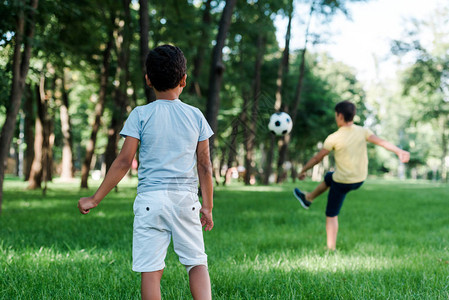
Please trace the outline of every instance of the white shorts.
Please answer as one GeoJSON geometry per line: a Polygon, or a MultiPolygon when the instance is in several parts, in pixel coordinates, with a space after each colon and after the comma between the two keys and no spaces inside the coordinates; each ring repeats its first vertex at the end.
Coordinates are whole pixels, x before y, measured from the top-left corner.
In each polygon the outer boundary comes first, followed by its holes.
{"type": "Polygon", "coordinates": [[[181,263],[186,266],[188,272],[193,266],[203,265],[207,266],[207,256],[205,253],[203,237],[199,214],[201,207],[197,194],[186,191],[175,191],[159,190],[138,194],[134,202],[133,249],[133,263],[132,270],[138,272],[151,272],[161,270],[165,268],[165,259],[171,238],[173,238],[174,251],[178,256],[181,263]]]}

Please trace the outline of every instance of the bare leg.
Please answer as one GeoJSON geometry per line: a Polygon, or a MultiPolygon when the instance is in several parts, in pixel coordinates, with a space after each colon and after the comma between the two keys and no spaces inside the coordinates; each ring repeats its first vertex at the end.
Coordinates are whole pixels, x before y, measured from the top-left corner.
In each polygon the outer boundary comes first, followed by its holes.
{"type": "Polygon", "coordinates": [[[306,195],[306,200],[313,202],[314,199],[323,193],[329,188],[323,180],[313,191],[307,194],[306,195]]]}
{"type": "Polygon", "coordinates": [[[158,270],[160,271],[150,272],[142,272],[141,275],[141,294],[142,300],[160,300],[161,298],[160,283],[163,272],[163,270],[158,270]]]}
{"type": "Polygon", "coordinates": [[[327,245],[328,249],[332,251],[336,249],[336,245],[338,229],[338,216],[334,216],[336,217],[326,217],[326,223],[327,241],[327,245]]]}
{"type": "Polygon", "coordinates": [[[190,289],[194,300],[207,300],[212,299],[211,294],[211,287],[209,275],[207,267],[203,265],[200,265],[195,267],[190,270],[189,275],[190,289]]]}

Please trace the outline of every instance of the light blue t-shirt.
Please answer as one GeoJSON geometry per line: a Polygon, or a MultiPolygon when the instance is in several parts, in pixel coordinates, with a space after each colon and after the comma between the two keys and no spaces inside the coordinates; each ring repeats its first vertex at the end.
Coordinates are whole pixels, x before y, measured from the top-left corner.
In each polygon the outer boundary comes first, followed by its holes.
{"type": "Polygon", "coordinates": [[[139,181],[137,191],[139,193],[156,190],[184,190],[198,193],[198,179],[196,167],[197,160],[196,155],[197,144],[213,135],[213,132],[205,118],[199,109],[184,103],[180,99],[174,100],[158,100],[146,105],[136,107],[130,114],[120,134],[124,137],[133,137],[140,140],[138,177],[139,181]]]}

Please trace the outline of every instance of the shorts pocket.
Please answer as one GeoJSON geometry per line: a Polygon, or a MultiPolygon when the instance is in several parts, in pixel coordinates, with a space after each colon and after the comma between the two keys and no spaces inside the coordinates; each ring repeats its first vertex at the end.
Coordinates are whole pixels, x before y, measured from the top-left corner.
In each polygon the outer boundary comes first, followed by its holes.
{"type": "Polygon", "coordinates": [[[200,210],[202,206],[200,202],[201,201],[197,201],[188,206],[180,207],[179,208],[178,212],[179,218],[186,222],[196,224],[200,222],[200,210]]]}
{"type": "Polygon", "coordinates": [[[134,204],[134,222],[133,224],[134,232],[146,236],[150,234],[149,230],[163,231],[167,229],[166,222],[165,214],[165,210],[162,204],[152,202],[144,201],[139,201],[134,204]]]}
{"type": "Polygon", "coordinates": [[[144,216],[153,215],[160,212],[163,208],[163,204],[159,202],[155,201],[147,200],[140,200],[134,202],[133,209],[135,217],[139,217],[144,216]]]}

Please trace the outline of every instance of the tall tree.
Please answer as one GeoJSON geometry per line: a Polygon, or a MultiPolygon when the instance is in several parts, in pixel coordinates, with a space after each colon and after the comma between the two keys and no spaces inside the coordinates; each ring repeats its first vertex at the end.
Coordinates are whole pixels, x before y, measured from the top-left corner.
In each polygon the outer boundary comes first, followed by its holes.
{"type": "Polygon", "coordinates": [[[103,57],[100,74],[100,87],[98,101],[95,106],[95,114],[90,137],[86,147],[86,152],[81,171],[81,188],[88,188],[88,179],[97,139],[97,135],[100,128],[101,122],[101,118],[104,112],[108,83],[110,64],[111,53],[113,45],[113,33],[112,28],[108,36],[108,40],[106,44],[105,50],[103,52],[103,57]]]}
{"type": "MultiPolygon", "coordinates": [[[[223,61],[223,48],[224,48],[227,35],[229,29],[234,8],[236,4],[236,0],[227,0],[223,10],[216,39],[216,43],[213,49],[212,57],[209,76],[209,86],[206,110],[206,117],[213,131],[216,133],[218,129],[218,113],[220,105],[220,91],[222,83],[223,75],[225,68],[223,61]]],[[[214,135],[210,139],[211,158],[213,158],[214,142],[214,135]]]]}
{"type": "MultiPolygon", "coordinates": [[[[281,110],[282,106],[282,98],[283,86],[285,74],[288,74],[290,49],[291,27],[294,7],[293,4],[293,0],[290,0],[288,7],[288,21],[286,33],[285,38],[285,43],[283,52],[281,60],[279,64],[277,75],[276,84],[276,89],[274,109],[277,113],[281,110]]],[[[263,184],[267,185],[272,172],[272,166],[276,139],[275,135],[271,135],[268,149],[266,159],[266,165],[264,171],[263,184]]]]}
{"type": "Polygon", "coordinates": [[[139,0],[139,14],[140,36],[140,62],[142,73],[145,95],[148,103],[149,103],[155,100],[155,95],[153,89],[147,86],[145,77],[146,73],[146,66],[145,68],[146,57],[149,52],[149,13],[148,0],[139,0]]]}
{"type": "MultiPolygon", "coordinates": [[[[298,107],[300,102],[303,84],[303,80],[305,75],[305,64],[307,47],[309,36],[309,32],[310,24],[315,8],[314,9],[315,2],[313,2],[310,9],[305,35],[305,42],[303,50],[301,52],[301,60],[299,68],[299,75],[293,102],[292,106],[290,110],[290,115],[294,124],[296,123],[296,119],[298,107]]],[[[287,156],[288,146],[290,142],[291,138],[291,134],[287,134],[283,137],[279,152],[277,167],[277,171],[278,175],[276,180],[278,184],[279,183],[286,179],[283,166],[287,156]]]]}
{"type": "Polygon", "coordinates": [[[61,76],[60,91],[61,89],[61,96],[60,113],[61,129],[63,137],[63,148],[62,153],[61,172],[60,177],[64,180],[69,180],[73,179],[74,175],[73,155],[72,150],[73,144],[73,140],[71,126],[71,120],[69,112],[69,94],[66,85],[65,73],[63,69],[61,76]]]}
{"type": "Polygon", "coordinates": [[[36,101],[37,107],[37,113],[35,127],[34,152],[35,154],[32,164],[28,184],[28,189],[37,189],[42,187],[42,182],[47,182],[49,176],[47,165],[49,160],[48,156],[50,143],[49,129],[48,121],[49,123],[48,112],[48,103],[45,93],[45,78],[44,71],[42,71],[39,84],[35,86],[36,101]]]}
{"type": "Polygon", "coordinates": [[[117,155],[117,150],[119,135],[121,129],[125,118],[126,110],[128,103],[127,89],[128,83],[127,77],[128,73],[130,53],[130,20],[130,7],[129,7],[131,0],[123,0],[122,2],[124,11],[120,18],[117,21],[117,30],[115,42],[115,46],[117,54],[116,80],[117,84],[114,93],[114,104],[112,110],[112,117],[108,132],[108,142],[106,148],[105,155],[106,171],[108,171],[117,155]]]}
{"type": "Polygon", "coordinates": [[[25,80],[27,76],[31,54],[31,48],[34,35],[35,23],[34,18],[38,5],[38,0],[30,0],[29,5],[23,0],[19,4],[19,11],[16,17],[15,43],[13,60],[12,64],[13,76],[10,97],[10,104],[5,122],[2,128],[0,139],[0,214],[2,209],[3,189],[3,184],[6,160],[9,150],[16,123],[16,119],[19,109],[25,85],[25,80]],[[23,11],[28,7],[27,12],[23,11]]]}
{"type": "Polygon", "coordinates": [[[253,153],[255,144],[257,127],[256,126],[258,118],[259,112],[259,102],[261,91],[261,71],[265,50],[266,41],[265,38],[264,33],[260,32],[257,36],[257,53],[255,63],[254,79],[253,88],[253,94],[251,106],[251,110],[250,121],[246,126],[248,131],[247,139],[245,141],[246,154],[245,155],[245,167],[246,171],[245,176],[245,184],[251,184],[251,179],[254,175],[253,164],[253,153]]]}
{"type": "MultiPolygon", "coordinates": [[[[434,135],[434,144],[439,146],[430,155],[440,160],[439,169],[440,178],[443,182],[448,182],[448,167],[447,160],[449,156],[448,142],[449,138],[449,94],[449,45],[447,38],[449,31],[447,25],[449,14],[449,7],[438,8],[432,18],[421,22],[412,21],[413,29],[400,41],[394,41],[392,48],[393,53],[402,56],[406,54],[414,58],[414,63],[403,72],[402,79],[402,93],[406,98],[404,102],[412,102],[413,108],[413,113],[410,118],[415,127],[430,125],[433,131],[424,133],[425,136],[434,135]],[[422,38],[425,34],[432,37],[432,44],[426,44],[422,38]]],[[[414,131],[419,133],[420,129],[416,128],[414,131]]]]}
{"type": "MultiPolygon", "coordinates": [[[[191,91],[195,92],[198,97],[202,96],[199,80],[202,67],[206,50],[207,50],[207,43],[200,43],[198,47],[197,52],[194,59],[193,65],[191,91]]],[[[211,9],[211,4],[212,0],[204,0],[204,7],[202,19],[201,35],[203,40],[208,41],[210,37],[210,27],[212,22],[211,9]]]]}
{"type": "MultiPolygon", "coordinates": [[[[294,96],[291,104],[288,110],[294,124],[295,124],[297,119],[298,109],[301,99],[303,88],[303,81],[305,76],[306,56],[307,49],[310,36],[310,23],[316,11],[317,12],[325,16],[328,22],[338,9],[347,15],[348,13],[345,7],[346,0],[313,0],[311,3],[306,27],[304,47],[301,52],[301,60],[299,68],[299,74],[294,96]]],[[[278,184],[286,178],[283,167],[288,155],[288,149],[291,139],[291,134],[288,134],[283,137],[279,150],[279,155],[277,165],[277,171],[278,175],[276,180],[278,184]]],[[[353,0],[358,1],[360,0],[353,0]]]]}
{"type": "Polygon", "coordinates": [[[25,115],[25,144],[27,145],[25,153],[24,178],[25,181],[28,181],[31,169],[32,163],[34,159],[34,130],[35,122],[34,103],[32,93],[32,87],[27,83],[25,90],[25,101],[23,106],[25,115]]]}

